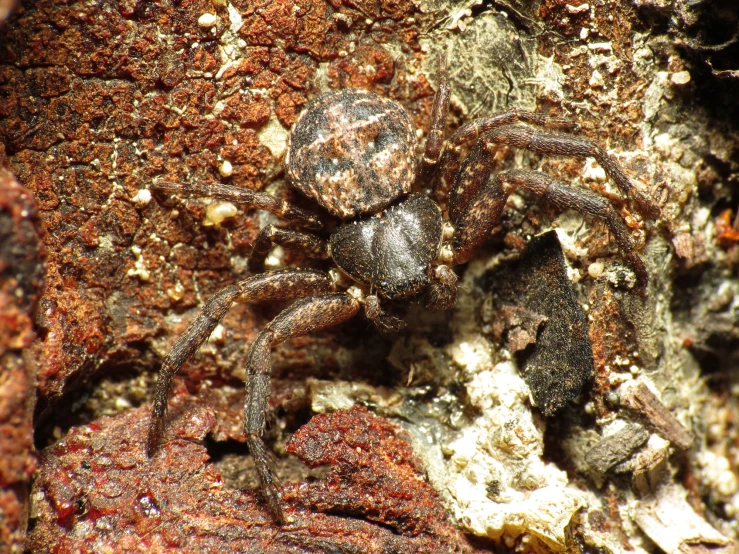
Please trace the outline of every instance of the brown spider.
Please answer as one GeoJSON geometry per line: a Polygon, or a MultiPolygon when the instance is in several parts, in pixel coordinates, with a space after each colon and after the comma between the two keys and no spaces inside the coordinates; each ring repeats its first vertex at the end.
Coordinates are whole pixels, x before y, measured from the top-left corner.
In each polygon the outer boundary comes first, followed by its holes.
{"type": "MultiPolygon", "coordinates": [[[[398,329],[403,321],[387,312],[388,303],[423,295],[432,309],[449,309],[455,302],[457,277],[450,267],[467,262],[500,222],[508,196],[518,188],[561,209],[571,209],[604,220],[642,285],[648,281],[647,271],[624,224],[608,202],[591,191],[571,187],[540,172],[519,170],[502,172],[492,177],[491,157],[500,143],[538,153],[595,158],[623,192],[646,218],[657,218],[658,207],[636,190],[615,160],[591,140],[542,132],[516,123],[523,122],[541,127],[576,130],[578,125],[563,119],[513,109],[474,121],[462,127],[445,143],[443,130],[449,107],[450,89],[442,69],[440,86],[434,101],[431,125],[420,168],[416,174],[416,132],[406,111],[400,104],[367,91],[345,90],[324,94],[309,104],[293,128],[284,167],[291,185],[341,221],[327,239],[311,232],[269,225],[259,232],[248,264],[254,275],[221,290],[207,300],[201,312],[168,353],[159,372],[148,437],[147,452],[152,456],[161,440],[169,393],[174,375],[210,335],[233,303],[299,299],[270,322],[253,342],[248,355],[244,430],[269,509],[280,523],[286,521],[263,439],[270,388],[271,348],[288,339],[335,326],[355,316],[364,308],[364,315],[382,329],[398,329]],[[265,257],[274,244],[300,249],[311,258],[332,260],[337,269],[323,271],[288,268],[263,272],[265,257]],[[433,199],[414,192],[433,188],[433,199]],[[446,204],[448,219],[439,206],[446,204]],[[461,153],[472,144],[464,160],[461,153]]],[[[315,215],[268,195],[226,185],[207,186],[160,183],[154,188],[232,201],[271,212],[299,227],[318,232],[324,227],[315,215]]]]}

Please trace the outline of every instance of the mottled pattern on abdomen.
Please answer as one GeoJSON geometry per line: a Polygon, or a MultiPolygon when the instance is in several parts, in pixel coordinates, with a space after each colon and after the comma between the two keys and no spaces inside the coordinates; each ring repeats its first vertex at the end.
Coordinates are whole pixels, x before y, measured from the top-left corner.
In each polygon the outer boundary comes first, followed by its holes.
{"type": "Polygon", "coordinates": [[[344,219],[381,210],[402,194],[409,192],[415,172],[416,134],[406,111],[397,103],[370,92],[358,90],[342,90],[321,96],[310,104],[294,126],[285,164],[288,176],[293,186],[309,197],[314,199],[334,215],[344,219]]]}

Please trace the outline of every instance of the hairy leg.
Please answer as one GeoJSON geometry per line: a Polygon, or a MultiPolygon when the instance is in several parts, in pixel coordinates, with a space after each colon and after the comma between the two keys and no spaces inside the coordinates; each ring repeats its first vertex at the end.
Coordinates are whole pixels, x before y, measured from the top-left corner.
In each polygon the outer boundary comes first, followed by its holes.
{"type": "Polygon", "coordinates": [[[442,57],[439,61],[439,70],[438,74],[439,84],[434,100],[430,124],[421,165],[416,180],[420,187],[429,187],[431,177],[440,159],[444,142],[444,129],[449,110],[451,90],[448,80],[445,62],[442,57]]]}
{"type": "Polygon", "coordinates": [[[442,311],[450,309],[456,302],[458,276],[447,266],[442,264],[434,267],[434,278],[431,284],[427,288],[425,292],[425,299],[427,307],[433,310],[442,311]]]}
{"type": "Polygon", "coordinates": [[[164,181],[159,181],[151,185],[152,190],[170,193],[175,193],[180,196],[187,195],[218,199],[246,205],[253,209],[268,211],[287,221],[293,222],[306,229],[317,230],[322,228],[322,223],[316,215],[291,204],[285,200],[277,198],[269,194],[224,184],[175,183],[164,181]]]}
{"type": "Polygon", "coordinates": [[[364,309],[365,315],[382,333],[392,333],[397,332],[406,327],[406,321],[403,319],[393,314],[383,310],[379,297],[375,295],[367,295],[364,301],[364,309]]]}
{"type": "Polygon", "coordinates": [[[308,257],[316,259],[326,259],[330,256],[327,242],[312,234],[279,227],[275,225],[268,225],[262,229],[254,242],[252,252],[248,261],[249,270],[253,273],[261,273],[264,269],[264,262],[269,252],[275,244],[285,247],[302,250],[308,257]]]}
{"type": "Polygon", "coordinates": [[[455,180],[460,168],[464,148],[479,139],[483,134],[500,127],[507,126],[519,122],[524,122],[546,128],[579,131],[579,124],[564,118],[547,116],[539,113],[520,110],[514,108],[509,110],[478,119],[466,124],[457,130],[445,148],[439,165],[440,169],[434,184],[434,199],[440,206],[446,206],[449,194],[455,184],[455,180]]]}
{"type": "Polygon", "coordinates": [[[186,361],[193,356],[223,318],[234,301],[243,303],[298,298],[333,289],[333,281],[327,273],[317,271],[286,269],[269,272],[245,279],[218,292],[208,299],[197,317],[177,340],[166,356],[159,372],[154,398],[147,442],[147,455],[153,455],[162,439],[168,398],[174,376],[186,361]]]}
{"type": "MultiPolygon", "coordinates": [[[[454,239],[455,262],[462,263],[468,261],[480,245],[486,240],[490,233],[500,222],[507,198],[515,190],[520,188],[538,199],[541,199],[562,210],[570,209],[603,220],[615,238],[624,256],[636,273],[638,281],[644,286],[648,281],[648,274],[643,261],[636,252],[634,243],[625,225],[612,206],[602,197],[588,190],[574,187],[541,172],[516,170],[499,174],[467,203],[465,210],[458,218],[454,239]]],[[[461,179],[481,179],[487,183],[489,175],[478,164],[468,170],[461,179]]]]}
{"type": "Polygon", "coordinates": [[[272,347],[286,340],[331,327],[341,323],[355,316],[360,308],[360,301],[349,293],[327,293],[301,299],[280,313],[257,337],[250,350],[247,363],[247,372],[245,412],[245,431],[248,443],[267,503],[276,520],[281,523],[286,522],[277,488],[277,479],[271,468],[269,452],[262,438],[266,425],[267,404],[271,393],[270,379],[272,370],[271,357],[272,347]]]}
{"type": "MultiPolygon", "coordinates": [[[[493,130],[483,135],[480,140],[488,155],[495,149],[495,145],[502,144],[531,151],[540,154],[595,158],[608,175],[616,184],[626,198],[634,203],[637,209],[645,218],[654,219],[660,215],[660,211],[657,205],[635,188],[618,163],[598,144],[588,139],[563,135],[555,135],[538,131],[529,127],[521,126],[505,126],[493,130]]],[[[450,201],[460,207],[472,196],[464,187],[456,184],[453,193],[457,198],[450,201]]],[[[450,205],[450,213],[453,211],[450,205]]]]}

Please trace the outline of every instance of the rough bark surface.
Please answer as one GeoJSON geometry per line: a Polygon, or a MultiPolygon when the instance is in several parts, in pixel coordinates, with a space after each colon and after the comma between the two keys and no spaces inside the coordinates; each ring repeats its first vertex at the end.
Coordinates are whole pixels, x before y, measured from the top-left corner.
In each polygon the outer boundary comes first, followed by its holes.
{"type": "Polygon", "coordinates": [[[35,396],[33,390],[35,360],[27,353],[35,338],[33,316],[43,289],[44,259],[43,235],[38,227],[38,216],[32,195],[15,181],[11,174],[0,168],[0,523],[0,543],[5,551],[22,551],[28,515],[29,486],[36,466],[36,458],[33,451],[33,426],[32,415],[35,396]]]}
{"type": "MultiPolygon", "coordinates": [[[[27,521],[34,527],[28,548],[38,551],[150,546],[148,551],[219,548],[232,539],[234,551],[274,547],[274,552],[375,551],[604,551],[727,548],[739,535],[737,348],[739,344],[739,137],[736,99],[739,95],[738,9],[731,0],[686,2],[447,1],[219,0],[88,2],[22,1],[0,29],[0,163],[34,196],[32,202],[6,173],[0,179],[0,436],[0,514],[5,518],[0,543],[19,553],[27,521]],[[361,318],[343,328],[290,341],[275,350],[270,443],[282,476],[297,481],[282,490],[303,527],[275,528],[252,490],[256,482],[243,442],[242,387],[246,353],[256,334],[283,306],[235,306],[198,355],[177,376],[168,433],[175,439],[150,463],[142,450],[153,376],[168,349],[211,294],[244,276],[252,243],[261,227],[273,221],[262,213],[224,210],[216,203],[154,195],[147,191],[152,180],[230,184],[287,196],[308,209],[313,206],[286,186],[281,166],[290,127],[306,103],[328,88],[365,88],[402,102],[423,132],[428,126],[439,55],[448,55],[454,109],[447,131],[472,118],[514,106],[577,119],[585,135],[605,145],[641,189],[659,202],[663,218],[653,226],[630,213],[594,161],[540,158],[502,149],[491,162],[498,168],[529,166],[610,197],[638,241],[653,277],[640,295],[603,227],[514,196],[496,235],[463,273],[457,308],[445,316],[412,309],[406,333],[380,338],[361,318]],[[495,299],[481,284],[554,221],[578,300],[588,310],[595,378],[579,401],[549,420],[531,405],[512,352],[527,355],[545,321],[529,326],[519,349],[491,335],[495,299]],[[648,413],[669,413],[678,437],[695,436],[692,446],[676,446],[656,432],[613,467],[588,467],[586,454],[636,420],[655,430],[648,413]],[[316,413],[349,407],[356,402],[403,423],[437,496],[421,479],[422,470],[390,423],[359,410],[315,419],[286,446],[286,440],[316,413]],[[620,400],[630,380],[649,387],[652,409],[636,413],[620,400]],[[311,473],[286,453],[287,449],[309,464],[331,463],[327,479],[311,473]],[[472,544],[447,523],[444,509],[481,542],[472,544]],[[656,526],[660,513],[671,513],[683,529],[656,526]],[[32,431],[39,451],[38,478],[29,488],[35,464],[32,431]],[[367,434],[360,445],[350,436],[358,429],[367,434]]],[[[277,263],[311,266],[298,252],[285,252],[277,263]]]]}

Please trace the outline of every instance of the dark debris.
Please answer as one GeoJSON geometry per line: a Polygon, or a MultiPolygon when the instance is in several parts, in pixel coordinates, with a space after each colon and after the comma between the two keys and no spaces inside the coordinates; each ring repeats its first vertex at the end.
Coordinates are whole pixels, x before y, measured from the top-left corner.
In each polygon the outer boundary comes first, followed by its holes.
{"type": "Polygon", "coordinates": [[[550,231],[532,239],[519,259],[509,267],[494,270],[483,278],[482,289],[494,291],[496,307],[506,308],[510,315],[506,324],[508,340],[518,350],[535,340],[536,344],[523,364],[523,376],[531,391],[535,403],[547,417],[553,415],[567,403],[579,396],[593,372],[593,358],[589,339],[587,318],[578,303],[567,274],[563,255],[555,232],[550,231]]]}

